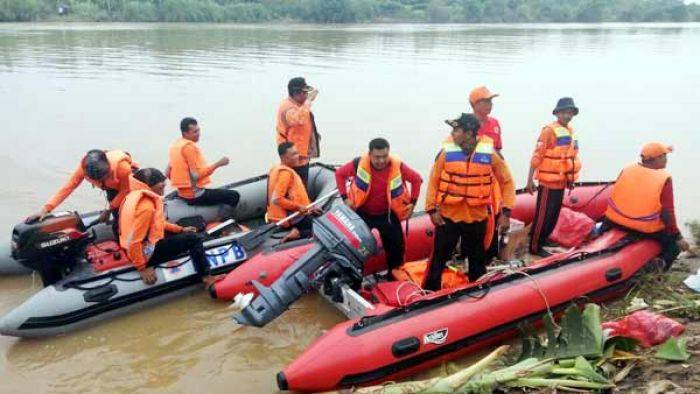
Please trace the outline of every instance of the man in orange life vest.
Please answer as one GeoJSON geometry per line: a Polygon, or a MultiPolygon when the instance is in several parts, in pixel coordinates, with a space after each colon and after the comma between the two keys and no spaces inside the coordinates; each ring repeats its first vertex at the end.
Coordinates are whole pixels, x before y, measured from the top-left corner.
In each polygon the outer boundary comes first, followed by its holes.
{"type": "Polygon", "coordinates": [[[87,152],[69,179],[54,196],[47,201],[41,211],[28,217],[26,222],[41,220],[59,205],[85,180],[94,186],[105,191],[109,207],[101,213],[100,220],[104,222],[108,220],[110,213],[114,214],[115,224],[114,230],[116,236],[116,229],[118,209],[125,196],[129,191],[129,178],[133,171],[139,167],[127,152],[119,150],[106,151],[94,149],[87,152]]]}
{"type": "Polygon", "coordinates": [[[131,190],[124,200],[120,208],[120,226],[119,243],[126,253],[131,262],[137,269],[144,283],[150,285],[156,283],[158,279],[154,266],[165,263],[185,253],[189,253],[196,271],[202,278],[205,285],[213,283],[217,278],[209,275],[209,264],[206,259],[201,236],[195,233],[196,227],[183,227],[167,222],[164,217],[162,196],[164,192],[166,178],[159,170],[152,168],[145,168],[137,171],[130,179],[131,190]],[[165,231],[175,234],[165,238],[165,231]]]}
{"type": "Polygon", "coordinates": [[[503,158],[501,152],[502,148],[501,127],[497,119],[490,116],[493,106],[492,99],[500,95],[493,93],[485,86],[479,86],[471,91],[469,95],[469,102],[474,112],[481,125],[477,136],[486,136],[492,139],[495,151],[503,158]]]}
{"type": "Polygon", "coordinates": [[[305,185],[298,173],[294,169],[299,162],[300,156],[298,151],[292,142],[287,141],[278,145],[278,152],[281,163],[271,169],[268,176],[267,195],[268,203],[266,217],[266,222],[276,222],[296,212],[300,212],[301,216],[284,227],[292,227],[290,233],[285,236],[283,242],[301,237],[311,237],[312,225],[309,215],[318,215],[322,213],[321,209],[317,207],[306,208],[310,202],[305,185]]]}
{"type": "Polygon", "coordinates": [[[498,219],[498,226],[502,232],[507,231],[510,224],[510,214],[515,202],[515,187],[507,165],[495,151],[492,140],[487,137],[476,137],[480,126],[479,122],[473,114],[462,114],[459,119],[445,121],[453,128],[451,133],[452,139],[445,142],[432,167],[426,199],[425,208],[436,228],[433,254],[423,288],[427,290],[439,290],[441,286],[441,275],[446,263],[451,257],[460,236],[468,248],[466,252],[469,262],[469,280],[474,281],[485,274],[486,250],[484,246],[488,219],[491,214],[489,207],[492,201],[492,182],[497,181],[502,192],[503,207],[498,219]]]}
{"type": "Polygon", "coordinates": [[[662,257],[668,270],[681,250],[685,251],[689,250],[689,244],[682,236],[676,222],[671,174],[665,170],[667,161],[667,154],[673,151],[671,147],[656,142],[645,144],[641,152],[641,163],[632,164],[623,169],[613,187],[612,192],[605,215],[606,219],[604,227],[616,226],[639,233],[645,236],[659,241],[662,247],[662,257]]]}
{"type": "Polygon", "coordinates": [[[558,119],[543,128],[537,142],[532,158],[527,180],[526,190],[532,195],[535,190],[533,175],[539,181],[535,214],[531,229],[530,252],[544,257],[549,254],[543,248],[555,226],[558,219],[563,201],[565,189],[573,189],[574,183],[578,178],[581,166],[578,156],[579,149],[577,136],[570,124],[572,118],[578,114],[579,110],[575,105],[572,98],[564,97],[559,100],[553,112],[558,119]]]}
{"type": "Polygon", "coordinates": [[[295,77],[288,82],[288,97],[283,100],[278,109],[276,119],[276,142],[278,146],[284,142],[292,142],[300,154],[299,163],[295,165],[294,169],[300,176],[305,186],[307,185],[310,159],[319,157],[320,153],[319,141],[320,137],[317,130],[314,115],[311,111],[311,106],[318,94],[317,90],[307,84],[303,77],[295,77]]]}
{"type": "Polygon", "coordinates": [[[349,162],[337,169],[335,174],[338,191],[347,205],[354,209],[370,228],[375,228],[380,234],[386,255],[389,272],[403,263],[404,258],[405,244],[401,221],[410,217],[420,192],[422,181],[420,175],[395,156],[389,156],[389,142],[383,138],[377,138],[370,141],[368,153],[349,162]],[[406,183],[410,183],[410,194],[406,187],[406,183]],[[346,186],[350,182],[349,193],[346,186]]]}
{"type": "Polygon", "coordinates": [[[169,163],[166,173],[171,182],[173,187],[177,189],[178,196],[191,205],[199,206],[206,205],[227,204],[234,210],[239,200],[239,194],[236,190],[220,189],[209,189],[203,188],[211,182],[210,177],[213,172],[219,168],[229,164],[229,160],[226,156],[220,159],[212,165],[207,165],[206,160],[196,143],[200,140],[201,130],[194,118],[186,117],[180,122],[181,137],[172,142],[169,149],[169,163]]]}

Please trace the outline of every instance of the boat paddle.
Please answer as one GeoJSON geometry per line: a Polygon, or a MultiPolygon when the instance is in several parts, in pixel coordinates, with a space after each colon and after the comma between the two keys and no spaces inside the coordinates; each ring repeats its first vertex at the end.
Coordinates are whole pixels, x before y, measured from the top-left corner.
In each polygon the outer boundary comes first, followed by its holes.
{"type": "MultiPolygon", "coordinates": [[[[274,231],[290,221],[302,214],[298,211],[276,222],[267,224],[260,227],[239,238],[238,241],[243,248],[249,251],[256,248],[269,238],[274,231]]],[[[334,190],[325,195],[320,197],[315,201],[303,208],[308,209],[318,205],[336,194],[339,190],[335,189],[334,190]]]]}

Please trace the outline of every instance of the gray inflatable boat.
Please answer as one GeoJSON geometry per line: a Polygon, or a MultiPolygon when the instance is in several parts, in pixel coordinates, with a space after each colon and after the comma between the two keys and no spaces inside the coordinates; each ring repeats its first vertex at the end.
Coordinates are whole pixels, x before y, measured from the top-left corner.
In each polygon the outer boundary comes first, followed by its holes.
{"type": "MultiPolygon", "coordinates": [[[[179,296],[188,292],[202,288],[202,284],[187,256],[169,262],[155,268],[158,279],[155,285],[145,285],[137,272],[126,259],[113,238],[111,227],[101,224],[89,230],[72,232],[63,238],[79,240],[87,234],[91,238],[76,251],[74,261],[65,262],[71,266],[69,274],[55,284],[45,287],[0,319],[0,334],[21,337],[51,336],[64,333],[179,296]]],[[[279,238],[285,234],[276,234],[251,250],[246,250],[238,240],[249,232],[243,231],[205,242],[207,258],[214,274],[228,272],[258,253],[274,253],[276,248],[288,248],[287,244],[279,245],[279,238]]],[[[223,186],[239,191],[241,198],[234,216],[237,221],[252,228],[264,223],[263,217],[266,210],[266,195],[267,175],[223,186]]],[[[228,214],[223,207],[192,207],[177,199],[171,198],[167,200],[168,220],[200,216],[209,222],[228,214]]],[[[312,200],[329,193],[335,188],[334,170],[332,166],[313,164],[310,170],[308,189],[312,200]]],[[[78,217],[84,223],[97,217],[96,212],[78,217]]],[[[326,208],[341,202],[338,197],[324,203],[326,208]]],[[[57,215],[69,221],[71,214],[57,215]]],[[[63,245],[54,245],[66,252],[69,248],[63,245]]],[[[19,273],[20,269],[10,269],[3,272],[19,273]]],[[[13,263],[23,268],[22,263],[12,259],[13,263]]],[[[51,247],[55,240],[43,241],[51,247]]]]}

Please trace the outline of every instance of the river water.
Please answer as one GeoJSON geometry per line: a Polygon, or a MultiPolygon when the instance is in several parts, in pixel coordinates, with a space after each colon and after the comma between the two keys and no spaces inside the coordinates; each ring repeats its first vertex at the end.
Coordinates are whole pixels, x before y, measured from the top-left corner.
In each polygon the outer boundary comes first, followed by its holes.
{"type": "MultiPolygon", "coordinates": [[[[624,165],[635,160],[643,142],[658,140],[675,146],[668,163],[674,178],[677,210],[681,221],[700,217],[697,159],[700,133],[694,118],[700,106],[700,24],[592,25],[431,25],[283,26],[76,24],[1,24],[0,29],[0,115],[3,141],[0,148],[5,184],[0,189],[0,226],[9,237],[12,225],[40,207],[74,169],[83,152],[94,147],[127,149],[143,165],[165,167],[169,142],[178,135],[179,120],[186,115],[198,118],[202,129],[201,145],[211,161],[228,154],[232,164],[214,174],[215,184],[265,173],[276,159],[273,137],[275,109],[286,93],[287,79],[301,75],[321,91],[314,109],[322,137],[322,162],[341,163],[364,151],[370,138],[387,136],[395,152],[425,176],[448,128],[442,121],[467,111],[467,94],[472,87],[483,84],[502,95],[494,100],[494,112],[503,127],[504,152],[519,187],[524,186],[529,156],[541,127],[552,120],[551,111],[559,96],[573,96],[582,112],[573,122],[579,133],[584,180],[612,180],[624,165]]],[[[237,328],[225,304],[211,301],[202,291],[185,298],[59,338],[23,341],[0,336],[0,392],[197,392],[274,392],[274,374],[307,346],[322,330],[343,319],[330,306],[310,295],[265,329],[237,328]]],[[[39,288],[31,277],[0,278],[0,314],[10,310],[39,288]]],[[[100,194],[84,185],[62,206],[68,209],[93,210],[103,206],[100,194]]]]}

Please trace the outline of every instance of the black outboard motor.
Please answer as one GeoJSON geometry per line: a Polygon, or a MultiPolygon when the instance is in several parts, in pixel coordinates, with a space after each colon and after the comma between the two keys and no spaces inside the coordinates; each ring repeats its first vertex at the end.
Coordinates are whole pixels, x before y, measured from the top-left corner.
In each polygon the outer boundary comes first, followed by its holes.
{"type": "Polygon", "coordinates": [[[252,282],[260,295],[233,318],[240,324],[262,327],[286,311],[291,304],[300,298],[303,292],[311,290],[313,286],[351,283],[359,287],[362,280],[363,265],[367,258],[377,252],[377,245],[370,229],[356,213],[345,205],[340,205],[313,221],[313,231],[316,245],[292,265],[269,288],[256,281],[252,282]]]}
{"type": "Polygon", "coordinates": [[[91,235],[87,232],[82,220],[76,212],[62,212],[50,216],[41,221],[37,221],[30,223],[21,223],[15,226],[12,233],[12,257],[26,267],[40,272],[45,286],[55,283],[61,278],[62,274],[82,251],[85,243],[91,239],[91,235]]]}

